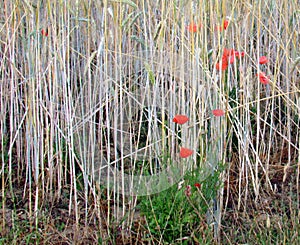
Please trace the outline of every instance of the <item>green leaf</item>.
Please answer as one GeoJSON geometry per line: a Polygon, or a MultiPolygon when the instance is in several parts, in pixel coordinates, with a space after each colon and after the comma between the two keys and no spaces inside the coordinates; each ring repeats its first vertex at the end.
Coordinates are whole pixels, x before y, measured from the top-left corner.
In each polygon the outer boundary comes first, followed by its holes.
{"type": "Polygon", "coordinates": [[[139,7],[132,1],[130,0],[109,0],[112,2],[122,3],[127,4],[136,9],[139,7]]]}
{"type": "Polygon", "coordinates": [[[136,12],[133,12],[129,14],[126,19],[122,21],[121,27],[123,28],[128,22],[135,13],[136,12]]]}
{"type": "Polygon", "coordinates": [[[155,77],[153,71],[151,69],[150,65],[147,63],[144,64],[147,72],[149,76],[149,78],[152,84],[154,85],[155,83],[155,77]]]}
{"type": "Polygon", "coordinates": [[[144,46],[142,47],[146,47],[146,44],[143,39],[139,38],[135,35],[133,35],[132,34],[131,39],[136,41],[140,43],[142,45],[144,46]]]}

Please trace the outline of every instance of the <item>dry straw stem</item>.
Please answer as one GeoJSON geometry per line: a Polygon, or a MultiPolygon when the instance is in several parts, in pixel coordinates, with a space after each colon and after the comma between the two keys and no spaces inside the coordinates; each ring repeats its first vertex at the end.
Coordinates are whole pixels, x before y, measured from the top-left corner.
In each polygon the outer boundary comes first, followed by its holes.
{"type": "MultiPolygon", "coordinates": [[[[17,199],[17,189],[21,191],[32,227],[39,225],[40,210],[48,204],[58,202],[67,192],[68,204],[68,213],[74,215],[75,223],[89,225],[91,212],[97,214],[103,237],[112,231],[108,228],[116,221],[120,221],[130,210],[136,210],[137,197],[124,197],[124,173],[154,172],[161,166],[181,163],[178,154],[180,145],[190,148],[197,152],[189,160],[190,166],[208,166],[214,168],[220,163],[228,163],[228,168],[221,177],[220,182],[235,178],[237,210],[248,207],[247,203],[254,193],[256,203],[267,192],[277,192],[280,184],[290,180],[293,186],[299,210],[299,88],[299,34],[300,24],[299,0],[286,1],[152,1],[148,0],[60,1],[33,1],[3,0],[0,9],[0,78],[1,188],[2,212],[9,208],[6,195],[17,199]],[[231,65],[226,72],[216,70],[215,65],[221,57],[224,47],[245,52],[245,57],[231,65]],[[94,172],[107,164],[121,173],[120,179],[110,180],[111,175],[101,176],[114,184],[96,188],[100,175],[94,172]],[[171,120],[177,114],[189,115],[189,124],[179,129],[171,120]],[[281,182],[275,182],[272,173],[274,164],[284,165],[284,171],[281,182]],[[260,71],[266,72],[271,82],[264,87],[255,75],[260,71]],[[212,118],[211,109],[222,108],[227,114],[221,118],[212,118]],[[195,33],[187,31],[186,26],[191,23],[196,23],[200,26],[195,33]],[[226,19],[230,20],[228,28],[222,31],[215,30],[226,19]],[[263,55],[268,56],[269,62],[265,65],[258,65],[258,58],[263,55]],[[295,168],[294,179],[290,179],[290,168],[295,168]],[[100,205],[105,200],[107,206],[104,212],[100,205]],[[287,158],[283,160],[282,150],[287,151],[287,158]]],[[[228,188],[219,192],[219,223],[226,214],[229,201],[230,182],[228,188]]],[[[131,227],[134,211],[122,225],[131,227]]],[[[7,222],[2,215],[2,227],[7,222]]]]}

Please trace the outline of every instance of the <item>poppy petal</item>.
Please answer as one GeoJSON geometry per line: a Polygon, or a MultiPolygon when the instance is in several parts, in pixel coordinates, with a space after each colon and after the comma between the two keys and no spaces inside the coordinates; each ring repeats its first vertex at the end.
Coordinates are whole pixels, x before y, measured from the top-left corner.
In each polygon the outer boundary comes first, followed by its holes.
{"type": "Polygon", "coordinates": [[[41,32],[42,35],[47,37],[48,36],[48,32],[44,29],[42,29],[41,32]]]}
{"type": "Polygon", "coordinates": [[[266,64],[268,61],[267,57],[265,56],[261,56],[259,59],[259,64],[266,64]]]}
{"type": "Polygon", "coordinates": [[[240,58],[245,56],[245,52],[241,52],[235,51],[234,55],[235,53],[235,57],[240,58]]]}
{"type": "Polygon", "coordinates": [[[187,148],[181,147],[180,150],[180,154],[179,154],[181,158],[186,158],[192,155],[193,154],[193,150],[187,148]]]}
{"type": "Polygon", "coordinates": [[[186,29],[190,32],[194,33],[197,32],[197,31],[199,27],[200,26],[196,26],[198,25],[194,23],[190,23],[190,24],[186,26],[186,29]]]}
{"type": "Polygon", "coordinates": [[[221,109],[216,109],[212,110],[213,115],[217,117],[224,116],[225,115],[225,111],[221,109]]]}
{"type": "Polygon", "coordinates": [[[217,63],[216,65],[216,69],[219,70],[223,71],[227,69],[228,67],[228,63],[227,58],[223,57],[222,56],[222,61],[217,63]]]}
{"type": "Polygon", "coordinates": [[[222,31],[223,29],[223,27],[221,26],[216,25],[215,28],[216,31],[222,31]]]}
{"type": "Polygon", "coordinates": [[[228,20],[224,20],[223,25],[224,30],[226,30],[229,24],[229,21],[228,20]]]}
{"type": "Polygon", "coordinates": [[[225,48],[224,47],[222,57],[228,57],[230,54],[230,50],[225,48]]]}
{"type": "Polygon", "coordinates": [[[261,72],[256,75],[258,76],[261,83],[265,85],[269,83],[269,79],[265,74],[264,72],[261,72]]]}
{"type": "Polygon", "coordinates": [[[201,186],[201,184],[200,183],[196,183],[193,185],[197,188],[200,188],[201,186]]]}
{"type": "Polygon", "coordinates": [[[174,119],[173,117],[173,122],[174,122],[178,124],[182,124],[186,123],[189,119],[186,115],[175,115],[174,119]]]}
{"type": "Polygon", "coordinates": [[[231,56],[230,57],[230,61],[229,59],[230,64],[233,64],[235,59],[235,56],[233,55],[231,56]]]}

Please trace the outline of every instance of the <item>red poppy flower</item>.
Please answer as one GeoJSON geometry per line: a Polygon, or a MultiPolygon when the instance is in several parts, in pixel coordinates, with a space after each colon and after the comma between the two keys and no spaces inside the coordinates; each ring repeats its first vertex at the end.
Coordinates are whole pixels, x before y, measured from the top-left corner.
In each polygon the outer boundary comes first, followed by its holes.
{"type": "Polygon", "coordinates": [[[199,26],[196,24],[192,22],[191,24],[190,22],[190,24],[186,26],[186,29],[190,32],[194,33],[197,32],[200,27],[200,24],[199,26]]]}
{"type": "Polygon", "coordinates": [[[223,29],[223,27],[221,26],[216,25],[215,28],[217,31],[222,31],[223,29]]]}
{"type": "Polygon", "coordinates": [[[235,56],[235,57],[239,58],[244,57],[245,53],[246,52],[241,52],[236,51],[234,52],[235,56]]]}
{"type": "Polygon", "coordinates": [[[229,21],[228,20],[224,20],[223,23],[223,25],[222,26],[216,25],[215,28],[217,31],[221,31],[226,30],[229,24],[229,21]]]}
{"type": "Polygon", "coordinates": [[[224,116],[225,114],[224,110],[220,109],[216,109],[212,110],[213,115],[217,117],[224,116]]]}
{"type": "Polygon", "coordinates": [[[261,72],[256,75],[258,76],[261,83],[265,85],[269,83],[269,79],[265,74],[264,72],[261,72]]]}
{"type": "Polygon", "coordinates": [[[41,32],[42,35],[47,37],[48,36],[48,32],[44,29],[42,29],[41,32]]]}
{"type": "Polygon", "coordinates": [[[221,61],[223,62],[218,62],[216,65],[216,69],[219,70],[223,71],[227,69],[228,67],[228,62],[226,61],[227,62],[221,61]]]}
{"type": "Polygon", "coordinates": [[[217,63],[216,65],[216,69],[218,70],[222,70],[223,71],[227,69],[229,64],[233,64],[235,60],[235,58],[239,58],[244,57],[245,53],[244,52],[240,52],[236,51],[233,49],[228,49],[224,48],[222,56],[222,61],[217,63]]]}
{"type": "Polygon", "coordinates": [[[228,67],[228,59],[231,65],[234,61],[235,50],[233,49],[228,49],[224,48],[222,56],[222,61],[217,63],[216,65],[216,69],[218,70],[222,70],[223,71],[227,69],[228,67]]]}
{"type": "Polygon", "coordinates": [[[226,30],[229,24],[229,21],[228,20],[224,20],[223,25],[224,30],[226,30]]]}
{"type": "Polygon", "coordinates": [[[266,64],[268,61],[267,57],[265,56],[261,56],[259,59],[259,64],[266,64]]]}
{"type": "Polygon", "coordinates": [[[187,148],[181,147],[180,152],[180,157],[182,158],[186,158],[192,155],[193,154],[193,150],[187,148]]]}
{"type": "Polygon", "coordinates": [[[193,185],[197,188],[200,188],[201,186],[201,184],[200,183],[196,183],[193,185]]]}
{"type": "Polygon", "coordinates": [[[173,122],[174,122],[178,124],[182,124],[186,123],[189,119],[186,115],[175,115],[174,119],[173,117],[173,122]]]}
{"type": "Polygon", "coordinates": [[[216,64],[216,68],[217,70],[221,70],[223,71],[227,69],[228,67],[228,58],[226,54],[224,54],[223,53],[221,62],[219,62],[216,64]]]}
{"type": "Polygon", "coordinates": [[[224,57],[228,57],[234,55],[235,55],[235,50],[233,49],[228,49],[224,48],[223,53],[222,57],[223,56],[224,57]]]}

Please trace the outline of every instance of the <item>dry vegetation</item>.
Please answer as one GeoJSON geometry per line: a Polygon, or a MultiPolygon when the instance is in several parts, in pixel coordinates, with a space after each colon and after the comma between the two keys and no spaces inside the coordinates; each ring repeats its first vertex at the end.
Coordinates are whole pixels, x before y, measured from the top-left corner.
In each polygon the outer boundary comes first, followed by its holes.
{"type": "MultiPolygon", "coordinates": [[[[299,163],[300,129],[299,69],[300,65],[300,0],[245,0],[241,1],[163,0],[85,0],[79,1],[25,0],[1,0],[0,5],[0,89],[1,93],[0,110],[1,162],[0,169],[0,244],[103,244],[166,244],[168,239],[170,244],[211,244],[213,239],[220,244],[299,244],[300,167],[299,163]],[[153,217],[142,211],[141,203],[149,203],[154,214],[159,204],[168,206],[168,199],[161,199],[164,187],[157,186],[158,194],[141,197],[125,186],[129,173],[152,175],[159,169],[171,165],[180,166],[181,173],[192,169],[201,172],[198,182],[205,186],[207,173],[224,166],[218,177],[220,184],[209,188],[216,188],[215,206],[212,210],[216,223],[212,227],[210,215],[201,213],[191,198],[170,207],[180,211],[180,218],[190,208],[197,214],[191,226],[182,226],[179,233],[171,235],[159,225],[153,230],[150,225],[162,215],[159,210],[153,217]],[[224,71],[216,70],[216,64],[221,58],[224,48],[244,52],[244,57],[237,59],[224,71]],[[182,160],[178,153],[181,146],[193,149],[194,155],[182,160]],[[177,125],[172,120],[176,114],[188,115],[189,121],[184,125],[177,125]],[[270,79],[268,84],[262,84],[256,74],[260,71],[265,72],[270,79]],[[211,113],[213,109],[224,109],[224,117],[216,117],[211,113]],[[269,59],[263,66],[257,62],[262,55],[269,59]],[[109,174],[107,164],[120,175],[109,174]],[[223,30],[224,20],[230,21],[228,27],[223,30]]],[[[164,225],[173,224],[169,215],[164,225]]],[[[151,182],[153,188],[157,183],[151,182]]]]}

